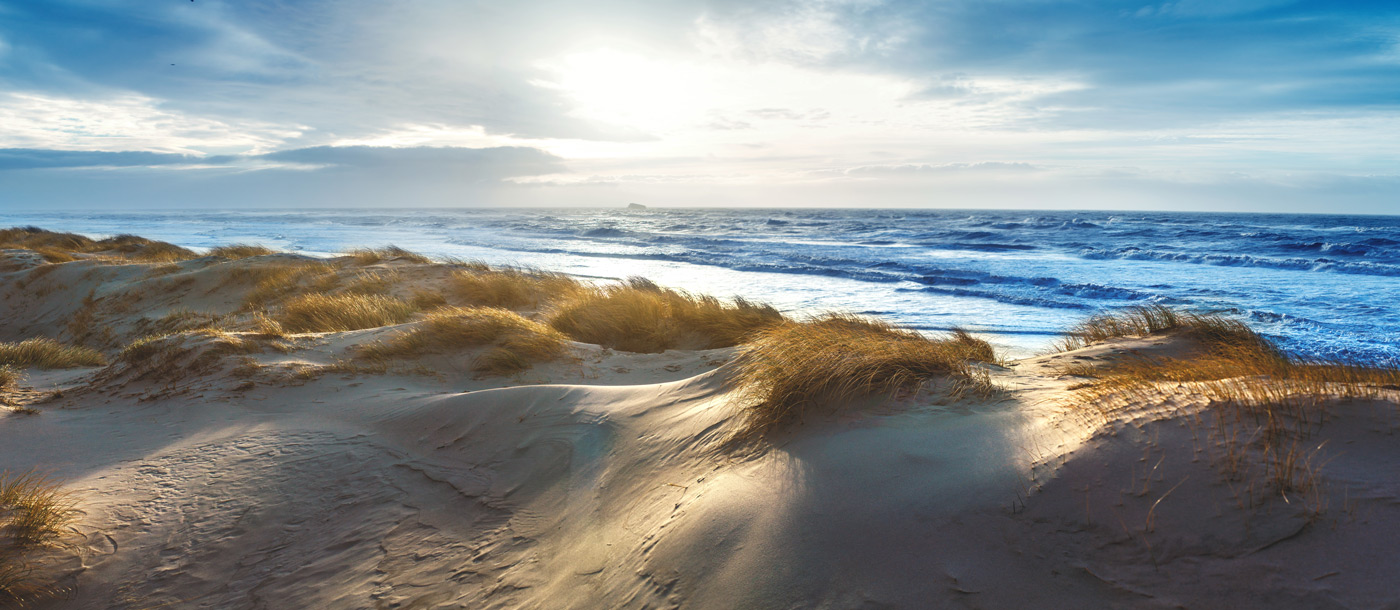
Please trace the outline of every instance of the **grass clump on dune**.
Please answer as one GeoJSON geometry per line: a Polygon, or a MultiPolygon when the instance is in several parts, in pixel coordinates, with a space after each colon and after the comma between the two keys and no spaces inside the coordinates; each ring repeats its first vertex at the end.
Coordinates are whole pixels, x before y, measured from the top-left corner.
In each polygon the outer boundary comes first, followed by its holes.
{"type": "Polygon", "coordinates": [[[414,357],[460,349],[488,345],[493,347],[478,357],[473,365],[474,370],[487,374],[506,374],[528,369],[533,363],[555,359],[566,352],[567,338],[559,331],[505,309],[490,307],[471,307],[467,308],[444,308],[430,314],[413,329],[383,342],[367,346],[359,353],[362,359],[385,360],[397,357],[414,357]]]}
{"type": "Polygon", "coordinates": [[[206,255],[235,260],[278,253],[277,251],[258,244],[230,244],[211,248],[206,255]]]}
{"type": "Polygon", "coordinates": [[[0,365],[0,391],[7,390],[14,388],[22,377],[22,374],[9,365],[0,365]]]}
{"type": "Polygon", "coordinates": [[[728,304],[713,297],[693,295],[682,291],[662,288],[643,278],[633,278],[625,283],[611,286],[584,288],[555,307],[549,318],[550,325],[576,340],[625,351],[649,353],[675,348],[709,349],[734,346],[765,329],[785,322],[785,318],[773,307],[738,299],[728,304]]]}
{"type": "Polygon", "coordinates": [[[416,310],[412,305],[404,301],[379,295],[344,294],[340,295],[309,294],[293,298],[273,318],[287,332],[337,332],[379,327],[402,323],[408,320],[416,310]]]}
{"type": "Polygon", "coordinates": [[[1288,354],[1241,322],[1215,316],[1176,314],[1189,321],[1182,325],[1195,343],[1195,350],[1183,356],[1128,355],[1098,366],[1080,366],[1062,372],[1096,379],[1080,391],[1080,402],[1095,403],[1109,394],[1132,400],[1161,397],[1164,392],[1179,391],[1203,394],[1216,403],[1237,406],[1256,414],[1279,415],[1278,409],[1306,418],[1306,408],[1320,400],[1340,398],[1377,398],[1400,389],[1400,369],[1352,362],[1301,358],[1288,354]]]}
{"type": "Polygon", "coordinates": [[[48,231],[37,227],[19,227],[0,230],[0,248],[17,248],[33,250],[41,254],[49,262],[67,262],[80,258],[74,254],[83,254],[115,257],[140,262],[168,262],[191,259],[197,256],[194,252],[166,242],[155,241],[131,235],[122,235],[96,240],[77,234],[48,231]]]}
{"type": "Polygon", "coordinates": [[[77,515],[70,497],[56,480],[31,472],[16,475],[6,471],[0,473],[0,606],[20,605],[58,592],[53,585],[40,579],[26,563],[26,554],[35,548],[50,544],[62,534],[64,527],[75,519],[77,515]]]}
{"type": "Polygon", "coordinates": [[[243,308],[251,310],[258,309],[278,300],[312,287],[324,292],[333,287],[334,281],[338,279],[332,267],[324,262],[311,260],[295,260],[273,264],[233,268],[228,275],[228,282],[252,282],[254,287],[244,297],[243,308]]]}
{"type": "Polygon", "coordinates": [[[348,253],[354,264],[362,266],[371,265],[386,261],[403,260],[413,263],[424,264],[433,262],[426,256],[406,250],[397,246],[391,245],[379,248],[365,248],[353,250],[348,253]]]}
{"type": "MultiPolygon", "coordinates": [[[[1130,353],[1098,366],[1078,366],[1061,372],[1091,378],[1088,382],[1076,384],[1071,402],[1085,414],[1103,416],[1122,407],[1165,405],[1177,396],[1190,401],[1204,397],[1208,402],[1207,414],[1213,416],[1215,434],[1221,440],[1227,456],[1223,463],[1229,476],[1263,482],[1265,488],[1286,495],[1315,489],[1316,475],[1312,459],[1320,446],[1308,451],[1304,443],[1324,421],[1329,403],[1346,399],[1386,400],[1400,403],[1400,368],[1341,361],[1302,358],[1288,354],[1241,322],[1222,318],[1176,313],[1194,341],[1193,350],[1183,355],[1156,356],[1130,353]],[[1259,458],[1255,466],[1239,458],[1249,453],[1259,458]]],[[[1124,317],[1138,315],[1129,311],[1124,317]]]]}
{"type": "Polygon", "coordinates": [[[540,306],[544,303],[566,298],[582,290],[582,286],[575,280],[563,274],[511,268],[494,269],[481,264],[466,264],[466,268],[457,270],[451,277],[450,286],[457,297],[470,304],[514,309],[540,306]]]}
{"type": "Polygon", "coordinates": [[[50,338],[32,338],[18,342],[0,343],[0,365],[23,367],[33,366],[46,369],[71,368],[90,366],[100,366],[106,363],[101,353],[93,349],[85,347],[64,345],[50,338]]]}
{"type": "Polygon", "coordinates": [[[1171,330],[1183,330],[1194,338],[1206,342],[1222,341],[1240,343],[1258,342],[1258,336],[1244,323],[1220,315],[1186,312],[1159,305],[1131,307],[1121,311],[1096,315],[1072,327],[1055,346],[1058,351],[1070,351],[1115,338],[1144,336],[1157,332],[1171,330]]]}
{"type": "Polygon", "coordinates": [[[740,348],[733,365],[738,398],[746,405],[746,431],[758,436],[800,419],[804,413],[814,410],[836,408],[862,398],[912,389],[932,378],[950,378],[954,396],[970,391],[984,395],[994,390],[986,372],[970,362],[997,360],[990,345],[959,330],[945,339],[935,339],[873,319],[837,314],[831,314],[803,322],[787,322],[759,332],[740,348]]]}

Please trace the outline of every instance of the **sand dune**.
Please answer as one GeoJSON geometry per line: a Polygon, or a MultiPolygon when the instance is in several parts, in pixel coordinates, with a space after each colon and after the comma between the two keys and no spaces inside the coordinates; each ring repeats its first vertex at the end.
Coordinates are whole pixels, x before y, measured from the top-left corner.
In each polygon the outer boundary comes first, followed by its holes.
{"type": "MultiPolygon", "coordinates": [[[[471,363],[486,347],[457,350],[382,369],[354,364],[355,348],[409,329],[417,322],[344,332],[265,337],[249,330],[216,334],[166,329],[157,360],[122,359],[120,350],[178,311],[237,317],[252,286],[231,270],[275,265],[290,255],[148,264],[82,260],[54,265],[14,250],[3,253],[1,341],[45,335],[102,349],[112,364],[64,370],[31,369],[5,399],[39,413],[0,416],[0,461],[8,470],[44,469],[66,480],[82,510],[63,546],[45,551],[34,564],[67,590],[37,608],[779,608],[1388,607],[1400,603],[1400,486],[1396,396],[1326,402],[1326,421],[1305,440],[1312,486],[1294,493],[1270,488],[1239,463],[1257,459],[1220,424],[1210,402],[1192,391],[1089,415],[1070,398],[1078,379],[1058,367],[1141,354],[1189,353],[1195,340],[1180,333],[1113,339],[1074,351],[983,367],[1002,391],[990,398],[952,396],[938,382],[831,413],[816,413],[757,444],[732,442],[745,426],[728,367],[735,348],[633,354],[571,341],[568,356],[507,376],[474,374],[471,363]]],[[[431,286],[440,270],[386,260],[408,285],[431,286]]]]}

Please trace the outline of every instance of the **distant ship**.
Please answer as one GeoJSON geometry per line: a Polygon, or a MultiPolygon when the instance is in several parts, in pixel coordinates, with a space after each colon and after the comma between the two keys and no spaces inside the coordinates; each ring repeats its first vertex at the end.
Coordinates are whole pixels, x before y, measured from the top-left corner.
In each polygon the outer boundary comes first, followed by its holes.
{"type": "Polygon", "coordinates": [[[630,210],[641,210],[648,209],[646,205],[635,203],[629,203],[626,208],[630,210]]]}

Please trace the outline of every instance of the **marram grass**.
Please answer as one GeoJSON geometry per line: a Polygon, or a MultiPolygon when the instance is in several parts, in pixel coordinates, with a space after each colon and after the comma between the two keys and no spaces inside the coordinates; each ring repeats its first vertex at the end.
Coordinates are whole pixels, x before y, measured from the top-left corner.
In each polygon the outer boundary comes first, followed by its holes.
{"type": "Polygon", "coordinates": [[[490,307],[469,307],[465,308],[442,308],[431,313],[412,329],[382,342],[366,346],[358,356],[363,359],[381,361],[396,358],[413,358],[435,353],[485,346],[492,346],[477,358],[473,365],[474,370],[484,374],[507,374],[526,369],[537,362],[555,359],[566,353],[567,339],[562,333],[541,323],[530,320],[506,309],[490,307]]]}
{"type": "Polygon", "coordinates": [[[631,352],[652,353],[674,348],[709,349],[738,345],[765,329],[784,323],[786,318],[771,306],[752,303],[739,298],[728,304],[715,298],[660,287],[643,278],[632,278],[627,283],[583,289],[555,306],[548,319],[550,325],[578,341],[631,352]]]}
{"type": "Polygon", "coordinates": [[[49,338],[32,338],[17,342],[0,343],[0,366],[27,367],[36,367],[44,369],[61,369],[103,365],[107,362],[100,352],[87,347],[65,345],[49,338]]]}
{"type": "Polygon", "coordinates": [[[746,436],[760,436],[800,420],[806,413],[827,411],[848,405],[863,398],[914,389],[930,379],[948,379],[953,394],[972,393],[986,395],[996,391],[984,369],[971,364],[976,361],[996,361],[991,345],[958,330],[947,338],[935,339],[873,319],[839,314],[830,314],[807,321],[782,323],[757,332],[739,350],[733,364],[737,399],[744,405],[746,436]]]}

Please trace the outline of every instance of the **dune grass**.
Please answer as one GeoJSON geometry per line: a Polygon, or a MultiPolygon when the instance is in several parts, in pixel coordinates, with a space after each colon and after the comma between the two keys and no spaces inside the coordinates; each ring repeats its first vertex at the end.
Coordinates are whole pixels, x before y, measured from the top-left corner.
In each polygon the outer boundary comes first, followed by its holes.
{"type": "Polygon", "coordinates": [[[258,244],[230,244],[211,248],[207,253],[208,256],[213,256],[232,260],[236,260],[278,253],[277,251],[258,244]]]}
{"type": "Polygon", "coordinates": [[[403,249],[397,246],[390,245],[385,247],[375,248],[364,248],[352,250],[348,253],[355,265],[365,266],[387,261],[404,260],[412,263],[425,264],[433,262],[429,257],[403,249]]]}
{"type": "Polygon", "coordinates": [[[21,373],[9,365],[0,365],[0,391],[12,389],[16,386],[22,377],[21,373]]]}
{"type": "Polygon", "coordinates": [[[449,284],[453,295],[469,304],[512,309],[535,308],[552,301],[569,298],[583,289],[579,282],[563,274],[516,268],[492,268],[482,264],[458,263],[463,266],[452,274],[449,284]]]}
{"type": "Polygon", "coordinates": [[[507,374],[530,368],[534,363],[558,358],[566,353],[567,338],[557,330],[506,309],[490,307],[468,307],[464,308],[444,308],[431,313],[414,328],[386,341],[368,346],[361,350],[359,357],[368,360],[384,360],[402,357],[417,357],[429,354],[489,345],[491,349],[480,355],[473,364],[474,370],[486,374],[507,374]]]}
{"type": "Polygon", "coordinates": [[[49,262],[60,263],[79,259],[75,254],[95,255],[102,257],[119,258],[137,262],[169,262],[192,259],[197,256],[194,252],[166,242],[155,241],[131,235],[118,235],[98,240],[75,234],[49,231],[36,227],[18,227],[0,230],[0,248],[21,248],[36,251],[49,262]]]}
{"type": "Polygon", "coordinates": [[[0,606],[19,606],[57,592],[52,585],[34,573],[26,561],[26,553],[38,547],[51,544],[62,535],[65,526],[77,517],[71,497],[56,480],[32,471],[20,474],[0,471],[0,606]]]}
{"type": "Polygon", "coordinates": [[[349,294],[374,295],[388,295],[394,285],[402,282],[402,275],[395,271],[388,271],[384,272],[357,272],[344,288],[343,292],[349,294]]]}
{"type": "Polygon", "coordinates": [[[1072,327],[1055,346],[1058,351],[1070,351],[1115,338],[1144,336],[1157,332],[1169,330],[1180,330],[1200,340],[1207,342],[1259,342],[1258,335],[1242,322],[1216,314],[1186,312],[1159,305],[1129,307],[1123,310],[1096,315],[1072,327]]]}
{"type": "Polygon", "coordinates": [[[254,310],[263,308],[281,299],[311,288],[324,292],[334,287],[338,280],[333,267],[321,261],[309,260],[293,260],[273,264],[234,268],[230,270],[227,282],[245,282],[253,284],[253,288],[244,296],[243,309],[254,310]]]}
{"type": "Polygon", "coordinates": [[[633,278],[624,283],[601,287],[584,287],[555,306],[548,319],[550,325],[578,341],[631,352],[652,353],[674,348],[706,349],[735,346],[756,333],[784,322],[785,318],[771,306],[736,299],[730,304],[718,299],[660,287],[643,278],[633,278]]]}
{"type": "Polygon", "coordinates": [[[31,366],[46,369],[61,369],[104,365],[106,361],[100,352],[86,347],[64,345],[50,338],[32,338],[17,342],[0,343],[0,364],[22,368],[31,366]]]}
{"type": "MultiPolygon", "coordinates": [[[[1243,478],[1250,462],[1241,456],[1256,455],[1259,469],[1252,475],[1280,494],[1309,492],[1317,479],[1312,460],[1318,449],[1308,451],[1304,443],[1325,420],[1329,404],[1344,399],[1381,399],[1400,403],[1400,368],[1351,362],[1308,359],[1291,356],[1241,322],[1220,317],[1172,312],[1170,316],[1157,316],[1158,320],[1177,320],[1164,328],[1180,328],[1196,342],[1193,352],[1174,356],[1126,355],[1099,366],[1078,365],[1060,372],[1089,379],[1073,386],[1071,404],[1085,413],[1104,417],[1118,409],[1135,406],[1168,404],[1175,396],[1190,399],[1205,398],[1227,458],[1223,461],[1228,477],[1243,478]]],[[[1142,311],[1128,311],[1116,322],[1099,315],[1094,324],[1102,328],[1143,324],[1142,311]]]]}
{"type": "Polygon", "coordinates": [[[402,323],[408,320],[416,310],[411,304],[401,300],[379,295],[342,294],[338,295],[308,294],[292,298],[273,318],[285,331],[294,333],[315,332],[337,332],[379,327],[402,323]]]}
{"type": "Polygon", "coordinates": [[[913,390],[929,379],[945,378],[950,381],[950,392],[956,397],[968,392],[985,395],[995,390],[985,370],[970,364],[975,361],[996,361],[991,345],[960,330],[943,339],[930,339],[914,331],[895,327],[879,320],[839,314],[830,314],[806,321],[783,323],[758,332],[739,351],[733,363],[737,399],[745,406],[745,436],[761,436],[801,419],[805,413],[841,408],[863,398],[882,395],[891,396],[902,390],[913,390]]]}

